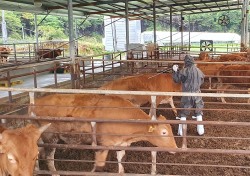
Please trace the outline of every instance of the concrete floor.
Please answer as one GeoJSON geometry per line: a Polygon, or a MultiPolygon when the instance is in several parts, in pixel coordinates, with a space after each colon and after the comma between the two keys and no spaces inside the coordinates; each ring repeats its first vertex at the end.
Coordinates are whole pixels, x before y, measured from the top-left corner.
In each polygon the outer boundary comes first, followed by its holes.
{"type": "MultiPolygon", "coordinates": [[[[42,88],[51,85],[53,85],[55,82],[53,73],[49,73],[45,74],[39,75],[37,77],[37,86],[38,88],[42,88]]],[[[24,79],[20,78],[23,82],[22,84],[11,86],[14,88],[34,88],[34,79],[33,77],[29,77],[24,79]]],[[[65,73],[63,74],[57,74],[57,82],[59,83],[63,82],[68,81],[72,78],[71,77],[69,73],[65,73]]],[[[8,97],[8,91],[0,91],[0,98],[7,97],[8,97]]],[[[95,61],[94,65],[95,67],[102,66],[104,62],[100,61],[95,61]]],[[[94,73],[104,72],[102,67],[94,69],[94,73]]],[[[109,70],[111,69],[111,65],[105,67],[105,70],[109,70]]],[[[87,65],[89,66],[85,66],[85,69],[89,69],[93,66],[91,65],[87,65]]],[[[120,65],[119,63],[115,63],[114,66],[115,67],[119,67],[120,65]]],[[[12,95],[18,94],[23,92],[12,92],[12,95]]],[[[85,72],[88,73],[92,73],[91,69],[85,72]]],[[[110,61],[105,61],[105,65],[110,63],[110,61]]]]}

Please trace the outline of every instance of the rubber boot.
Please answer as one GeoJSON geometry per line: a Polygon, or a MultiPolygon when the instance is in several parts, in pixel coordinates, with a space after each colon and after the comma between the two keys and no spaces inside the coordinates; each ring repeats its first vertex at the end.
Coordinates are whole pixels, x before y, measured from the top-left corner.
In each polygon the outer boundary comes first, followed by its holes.
{"type": "MultiPolygon", "coordinates": [[[[204,133],[204,125],[200,124],[198,125],[197,126],[197,131],[199,135],[203,135],[204,133]]],[[[200,115],[196,117],[197,119],[197,121],[202,121],[202,116],[200,115]]]]}
{"type": "MultiPolygon", "coordinates": [[[[183,126],[187,124],[179,124],[178,131],[178,133],[177,134],[181,136],[183,135],[183,126]]],[[[186,121],[186,117],[181,117],[180,120],[185,121],[186,121]]]]}

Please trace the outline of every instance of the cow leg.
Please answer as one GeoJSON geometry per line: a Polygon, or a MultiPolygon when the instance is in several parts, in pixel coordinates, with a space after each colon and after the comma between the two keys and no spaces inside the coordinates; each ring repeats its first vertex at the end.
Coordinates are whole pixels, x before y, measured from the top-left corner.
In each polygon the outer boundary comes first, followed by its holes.
{"type": "Polygon", "coordinates": [[[156,96],[151,96],[151,106],[150,110],[149,115],[151,118],[151,120],[156,120],[156,96]]]}
{"type": "Polygon", "coordinates": [[[156,156],[157,152],[155,151],[151,151],[152,161],[151,175],[155,175],[156,173],[156,156]]]}
{"type": "Polygon", "coordinates": [[[177,117],[178,116],[176,108],[173,101],[173,97],[171,96],[168,100],[170,105],[171,105],[172,110],[175,116],[177,117]]]}
{"type": "Polygon", "coordinates": [[[169,103],[175,116],[177,117],[178,114],[175,106],[173,101],[173,97],[171,96],[168,98],[166,98],[161,101],[160,104],[165,104],[169,103]]]}
{"type": "Polygon", "coordinates": [[[212,83],[212,77],[209,77],[209,89],[211,89],[212,85],[211,87],[212,83]]]}
{"type": "MultiPolygon", "coordinates": [[[[33,170],[38,171],[40,170],[39,161],[38,159],[40,158],[44,159],[45,158],[45,154],[44,147],[39,147],[38,150],[39,150],[39,154],[38,157],[40,157],[36,160],[35,169],[33,170]]],[[[41,138],[39,138],[38,143],[39,144],[43,144],[44,143],[41,138]]]]}
{"type": "Polygon", "coordinates": [[[92,146],[97,146],[96,133],[96,122],[91,122],[92,132],[92,146]]]}
{"type": "Polygon", "coordinates": [[[115,152],[117,153],[118,167],[118,173],[124,173],[124,168],[121,162],[122,162],[122,158],[123,160],[125,155],[125,150],[121,150],[123,151],[119,151],[115,152]]]}
{"type": "MultiPolygon", "coordinates": [[[[47,150],[46,154],[47,153],[46,157],[48,168],[50,171],[56,171],[56,170],[54,162],[54,157],[56,150],[56,148],[53,148],[49,149],[45,149],[47,150]]],[[[58,174],[52,174],[52,176],[61,176],[58,174]]]]}
{"type": "Polygon", "coordinates": [[[102,171],[105,165],[106,159],[109,151],[107,150],[100,150],[102,151],[97,151],[95,154],[95,164],[93,170],[90,172],[98,172],[102,171]]]}
{"type": "MultiPolygon", "coordinates": [[[[56,170],[54,162],[54,157],[56,150],[56,148],[52,148],[44,147],[46,162],[47,160],[47,164],[49,171],[55,172],[56,170]]],[[[43,134],[42,139],[44,143],[52,144],[56,144],[58,143],[60,138],[56,135],[51,135],[47,134],[49,135],[44,135],[43,134]]],[[[61,176],[58,174],[52,174],[52,176],[61,176]]]]}

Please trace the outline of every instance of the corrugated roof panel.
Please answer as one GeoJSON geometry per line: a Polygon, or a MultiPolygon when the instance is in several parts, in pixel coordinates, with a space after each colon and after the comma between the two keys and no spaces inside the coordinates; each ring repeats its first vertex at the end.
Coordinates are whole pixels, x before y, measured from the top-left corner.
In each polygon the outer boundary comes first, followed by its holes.
{"type": "MultiPolygon", "coordinates": [[[[182,11],[184,14],[199,13],[203,11],[209,11],[205,9],[216,9],[216,11],[219,9],[227,10],[234,9],[240,9],[242,5],[243,0],[159,0],[155,2],[155,7],[156,15],[169,14],[170,12],[170,8],[171,6],[174,14],[181,14],[182,11]]],[[[46,13],[61,15],[67,15],[67,6],[68,0],[42,0],[42,6],[40,7],[34,5],[34,0],[0,0],[0,9],[8,10],[21,11],[42,14],[48,14],[46,13]]],[[[108,0],[72,0],[73,6],[74,15],[80,17],[83,15],[93,15],[97,14],[102,15],[116,15],[118,13],[124,16],[125,14],[125,4],[126,0],[114,0],[116,1],[108,0]]],[[[153,14],[153,7],[152,0],[129,0],[128,3],[129,10],[132,12],[141,10],[141,8],[146,9],[146,11],[143,17],[146,18],[148,13],[153,14]]]]}

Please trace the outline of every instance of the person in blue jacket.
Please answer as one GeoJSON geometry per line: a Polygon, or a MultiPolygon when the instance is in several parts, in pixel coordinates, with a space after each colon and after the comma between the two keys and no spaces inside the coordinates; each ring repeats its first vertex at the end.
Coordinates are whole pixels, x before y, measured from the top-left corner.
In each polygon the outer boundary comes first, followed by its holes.
{"type": "MultiPolygon", "coordinates": [[[[204,82],[204,77],[205,77],[202,71],[198,68],[196,66],[194,63],[194,59],[191,55],[186,55],[184,60],[184,64],[185,64],[183,69],[179,70],[178,65],[173,65],[173,80],[177,83],[181,83],[182,85],[182,91],[184,92],[199,93],[201,92],[200,87],[204,82]]],[[[186,121],[186,119],[190,114],[190,108],[195,108],[195,116],[192,117],[197,119],[197,121],[202,121],[203,112],[202,111],[204,104],[202,97],[198,96],[183,96],[181,99],[180,108],[184,108],[178,112],[178,116],[180,116],[176,118],[181,120],[186,121]]],[[[199,135],[203,135],[204,133],[204,125],[201,124],[197,125],[197,131],[199,135]]],[[[186,124],[179,124],[178,133],[178,135],[183,136],[182,127],[183,126],[187,127],[186,124]]]]}

